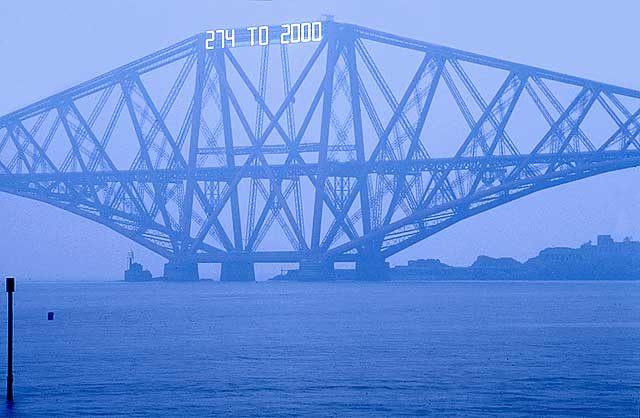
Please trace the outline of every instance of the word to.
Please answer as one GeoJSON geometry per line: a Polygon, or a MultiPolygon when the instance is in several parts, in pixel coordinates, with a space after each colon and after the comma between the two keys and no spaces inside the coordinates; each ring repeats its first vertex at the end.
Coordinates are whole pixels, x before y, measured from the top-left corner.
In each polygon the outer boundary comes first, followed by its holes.
{"type": "MultiPolygon", "coordinates": [[[[279,39],[279,44],[291,44],[315,42],[319,42],[322,38],[322,22],[306,22],[304,23],[294,23],[281,25],[282,29],[279,39]]],[[[219,48],[235,47],[236,41],[236,29],[220,29],[214,30],[206,31],[208,37],[205,42],[205,48],[209,50],[219,48]]],[[[270,40],[269,34],[270,26],[254,26],[244,29],[249,32],[249,45],[253,46],[257,45],[261,46],[268,45],[270,40]]],[[[244,34],[238,34],[240,39],[246,39],[246,33],[244,34]]]]}

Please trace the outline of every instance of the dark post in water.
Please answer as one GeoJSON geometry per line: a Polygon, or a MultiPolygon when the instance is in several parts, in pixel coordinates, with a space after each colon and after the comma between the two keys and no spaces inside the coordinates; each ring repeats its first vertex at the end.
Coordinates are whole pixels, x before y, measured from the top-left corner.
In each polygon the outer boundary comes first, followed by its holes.
{"type": "Polygon", "coordinates": [[[7,381],[7,401],[13,401],[13,369],[12,365],[13,349],[13,293],[15,289],[15,279],[10,277],[6,279],[6,289],[8,296],[8,342],[7,346],[8,352],[7,381]]]}

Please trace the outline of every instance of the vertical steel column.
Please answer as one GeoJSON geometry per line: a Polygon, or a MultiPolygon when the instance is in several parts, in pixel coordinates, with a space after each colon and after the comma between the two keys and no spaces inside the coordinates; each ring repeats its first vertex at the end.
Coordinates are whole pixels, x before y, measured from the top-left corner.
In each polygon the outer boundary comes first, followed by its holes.
{"type": "MultiPolygon", "coordinates": [[[[220,95],[221,113],[222,113],[225,147],[226,165],[232,172],[235,167],[235,161],[234,150],[228,93],[224,52],[223,50],[216,50],[215,55],[216,69],[218,73],[220,95]]],[[[233,185],[231,192],[231,211],[235,249],[239,251],[243,250],[243,244],[239,203],[237,185],[233,185]]]]}
{"type": "Polygon", "coordinates": [[[355,34],[353,34],[351,39],[346,45],[347,63],[348,67],[352,110],[354,135],[356,150],[356,156],[358,163],[358,177],[360,200],[362,219],[363,234],[369,233],[371,226],[371,216],[368,187],[368,176],[366,164],[366,159],[364,145],[360,101],[359,80],[357,69],[355,50],[355,34]]]}
{"type": "Polygon", "coordinates": [[[199,143],[199,133],[200,129],[203,91],[205,80],[205,61],[206,57],[204,47],[205,37],[201,35],[200,41],[195,47],[197,56],[196,59],[196,69],[195,86],[193,98],[193,107],[191,117],[191,128],[188,154],[187,169],[187,174],[184,199],[182,206],[182,219],[180,219],[182,252],[187,252],[191,234],[191,228],[193,204],[193,198],[196,181],[195,175],[197,167],[197,155],[199,143]]]}
{"type": "Polygon", "coordinates": [[[312,229],[311,250],[318,250],[320,245],[320,238],[322,226],[322,214],[325,194],[326,168],[332,104],[334,73],[336,63],[338,56],[338,44],[336,34],[332,31],[328,31],[329,40],[327,46],[327,58],[324,82],[323,103],[318,161],[318,170],[316,179],[316,183],[312,229]]]}

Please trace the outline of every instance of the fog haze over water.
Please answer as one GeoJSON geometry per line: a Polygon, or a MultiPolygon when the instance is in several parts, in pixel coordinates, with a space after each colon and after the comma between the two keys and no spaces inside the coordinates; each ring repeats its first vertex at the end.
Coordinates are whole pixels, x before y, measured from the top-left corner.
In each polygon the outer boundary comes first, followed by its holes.
{"type": "MultiPolygon", "coordinates": [[[[637,71],[637,54],[629,53],[635,46],[632,32],[640,5],[629,1],[612,1],[605,4],[558,2],[547,0],[526,4],[491,1],[456,3],[444,1],[385,1],[344,1],[300,2],[275,0],[270,2],[163,1],[55,2],[3,2],[0,6],[0,52],[4,63],[0,79],[0,114],[4,114],[93,77],[204,30],[315,19],[325,14],[335,15],[336,20],[355,23],[381,30],[633,88],[640,87],[637,71]]],[[[390,260],[394,264],[421,257],[440,258],[450,265],[469,265],[477,255],[510,256],[523,260],[535,255],[542,248],[555,245],[577,246],[601,233],[612,233],[617,240],[627,235],[640,236],[636,213],[640,198],[633,190],[639,179],[636,168],[580,181],[535,194],[464,221],[399,254],[390,260]]],[[[124,256],[130,248],[135,250],[137,258],[156,275],[160,275],[164,260],[102,226],[43,204],[2,194],[0,198],[1,231],[0,236],[0,274],[44,280],[89,279],[106,280],[120,276],[125,266],[124,256]]],[[[258,278],[263,279],[279,272],[281,265],[257,265],[258,278]]],[[[217,277],[217,266],[202,266],[202,277],[217,277]]]]}
{"type": "MultiPolygon", "coordinates": [[[[108,416],[123,417],[202,417],[206,416],[255,417],[637,417],[640,410],[640,280],[567,281],[567,275],[544,281],[508,280],[438,281],[397,280],[387,281],[264,282],[270,277],[297,265],[255,264],[257,282],[230,283],[213,281],[124,283],[127,251],[156,277],[162,275],[164,258],[97,223],[43,203],[0,192],[0,278],[15,276],[15,403],[4,404],[0,413],[12,418],[108,416]]],[[[93,1],[67,0],[46,2],[0,1],[0,117],[206,30],[313,21],[327,18],[490,56],[640,90],[636,36],[640,2],[613,0],[606,2],[535,2],[415,0],[225,1],[93,1]]],[[[417,258],[436,258],[451,266],[470,266],[479,255],[527,260],[548,246],[577,247],[601,234],[639,239],[640,170],[633,168],[600,175],[539,192],[462,221],[387,259],[394,266],[417,258]]],[[[434,130],[420,140],[429,153],[458,148],[467,135],[463,111],[451,118],[446,103],[433,94],[425,124],[434,130]]],[[[312,219],[313,195],[302,194],[306,225],[299,218],[298,248],[304,248],[309,237],[317,244],[329,217],[312,219]]],[[[372,53],[397,97],[403,71],[413,77],[414,71],[389,52],[372,53]]],[[[260,250],[279,250],[287,244],[286,233],[251,237],[236,222],[233,234],[235,249],[268,236],[260,250]]],[[[173,271],[186,272],[193,257],[206,257],[195,240],[176,251],[173,271]]],[[[125,130],[111,130],[123,146],[111,146],[132,159],[138,149],[137,136],[125,130]]],[[[475,74],[484,101],[504,80],[475,74]]],[[[518,122],[523,133],[513,141],[538,139],[527,112],[518,122]]],[[[275,55],[290,58],[293,75],[305,57],[293,46],[275,55]]],[[[194,207],[189,203],[174,206],[181,227],[200,220],[181,215],[194,207]]],[[[381,264],[373,256],[357,270],[371,279],[381,264]]],[[[200,278],[219,279],[219,265],[200,265],[200,278]]],[[[7,306],[0,302],[0,335],[7,335],[7,306]]],[[[366,225],[366,209],[343,212],[366,225]]],[[[162,72],[151,84],[173,91],[162,72]]],[[[260,47],[241,51],[259,63],[260,47]]],[[[308,270],[323,271],[324,265],[309,257],[308,270]]],[[[239,191],[248,207],[257,207],[248,192],[239,191]]],[[[225,265],[242,272],[247,260],[225,265]]],[[[558,109],[571,94],[564,91],[554,107],[558,109]]],[[[186,111],[194,90],[188,90],[182,104],[186,111]]],[[[284,85],[270,100],[288,92],[287,80],[284,85]]],[[[0,376],[7,374],[7,363],[0,360],[0,376]]],[[[619,262],[621,252],[603,251],[619,262]]],[[[308,98],[296,92],[298,106],[308,98]]],[[[129,96],[131,121],[136,112],[129,96]]],[[[381,112],[382,125],[392,117],[381,112]]],[[[217,191],[205,191],[213,202],[217,191]]],[[[8,349],[2,336],[0,353],[8,349]]],[[[203,206],[204,219],[213,211],[203,206]]],[[[596,122],[593,130],[607,130],[596,122]]],[[[111,208],[100,213],[112,217],[111,208]]]]}

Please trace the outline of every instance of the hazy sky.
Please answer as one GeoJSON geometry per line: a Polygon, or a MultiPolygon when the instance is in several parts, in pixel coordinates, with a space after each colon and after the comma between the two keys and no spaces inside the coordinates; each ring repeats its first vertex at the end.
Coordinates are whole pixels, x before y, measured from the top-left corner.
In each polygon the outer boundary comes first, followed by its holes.
{"type": "MultiPolygon", "coordinates": [[[[640,88],[635,38],[640,3],[633,1],[584,2],[534,1],[528,3],[512,1],[333,1],[157,1],[0,1],[0,115],[90,78],[206,29],[243,26],[316,19],[323,14],[332,14],[340,21],[355,23],[415,38],[634,88],[640,88]]],[[[635,215],[640,203],[635,187],[640,178],[637,168],[585,180],[536,194],[464,221],[394,257],[393,263],[405,262],[409,258],[430,257],[454,264],[469,264],[480,254],[515,257],[522,260],[535,255],[539,249],[552,245],[578,245],[600,233],[612,233],[617,239],[629,234],[640,238],[640,226],[635,215]]],[[[163,259],[99,225],[40,203],[0,194],[0,274],[20,277],[114,279],[121,277],[127,249],[135,249],[138,258],[156,274],[161,274],[163,259]]],[[[203,277],[214,277],[217,267],[208,266],[200,270],[203,277]]],[[[257,269],[260,276],[279,270],[279,266],[267,266],[257,269]]]]}

